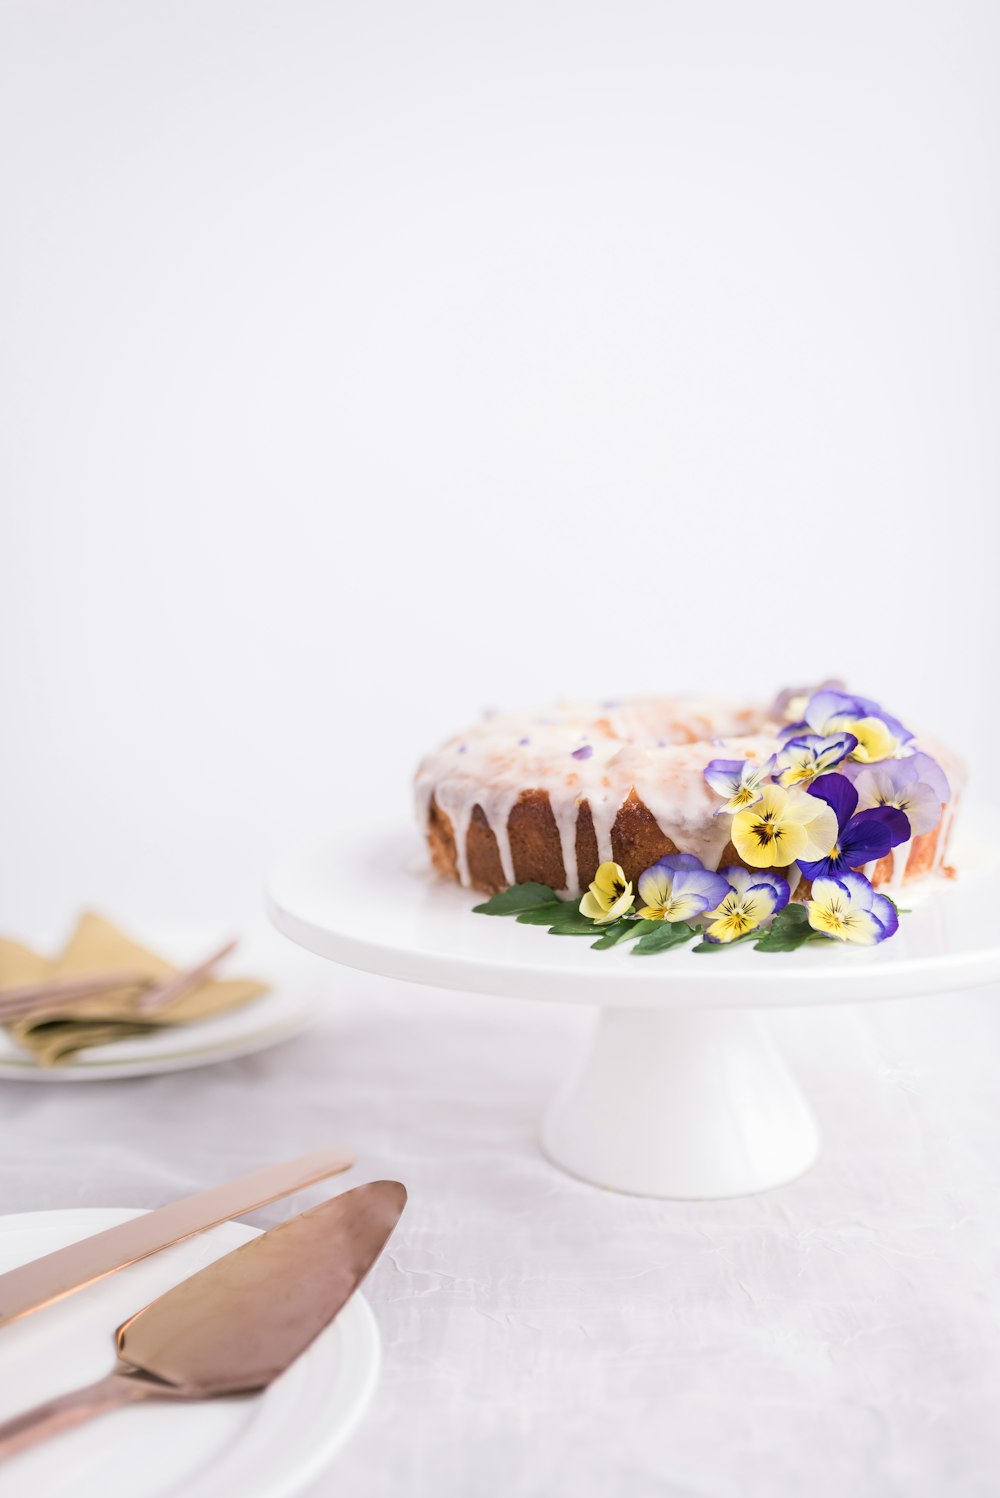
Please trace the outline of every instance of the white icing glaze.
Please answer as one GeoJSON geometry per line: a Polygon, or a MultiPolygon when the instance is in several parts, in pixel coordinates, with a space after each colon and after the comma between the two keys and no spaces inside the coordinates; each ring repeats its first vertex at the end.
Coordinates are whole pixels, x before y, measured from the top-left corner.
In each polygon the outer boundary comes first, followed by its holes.
{"type": "Polygon", "coordinates": [[[466,733],[452,739],[424,760],[416,776],[416,816],[426,826],[432,798],[451,823],[456,845],[457,874],[462,884],[469,884],[467,837],[474,809],[478,804],[495,836],[505,881],[516,882],[508,826],[511,809],[526,788],[546,790],[559,837],[568,894],[580,892],[576,853],[577,822],[581,801],[589,805],[600,861],[612,860],[612,830],[620,809],[634,789],[664,832],[677,846],[696,853],[709,866],[716,866],[729,839],[730,818],[714,816],[720,804],[704,780],[703,769],[711,757],[763,758],[775,747],[774,735],[759,735],[766,721],[763,709],[710,700],[639,699],[604,707],[566,706],[535,714],[494,714],[466,733]]]}
{"type": "Polygon", "coordinates": [[[912,838],[898,845],[892,850],[892,871],[888,886],[890,894],[897,892],[902,886],[910,856],[912,845],[912,838]]]}
{"type": "MultiPolygon", "coordinates": [[[[505,882],[517,882],[509,833],[509,815],[523,792],[536,788],[547,793],[559,839],[565,875],[564,894],[580,893],[576,853],[577,823],[581,802],[589,805],[600,862],[613,859],[612,830],[620,809],[634,790],[674,846],[698,856],[707,868],[717,868],[730,837],[731,817],[716,815],[721,804],[704,779],[704,768],[710,759],[764,759],[779,746],[776,725],[763,707],[709,698],[639,698],[611,704],[562,705],[535,713],[494,714],[425,758],[416,776],[416,809],[420,824],[426,826],[432,800],[450,821],[455,839],[457,874],[462,884],[469,885],[467,838],[474,810],[478,804],[495,837],[505,882]]],[[[956,792],[964,779],[961,763],[944,747],[924,738],[920,744],[942,764],[956,792]]],[[[907,871],[910,843],[895,849],[890,889],[898,889],[907,871]]],[[[936,867],[940,866],[950,831],[954,799],[946,809],[939,840],[936,867]]],[[[870,878],[874,863],[864,869],[870,878]]]]}

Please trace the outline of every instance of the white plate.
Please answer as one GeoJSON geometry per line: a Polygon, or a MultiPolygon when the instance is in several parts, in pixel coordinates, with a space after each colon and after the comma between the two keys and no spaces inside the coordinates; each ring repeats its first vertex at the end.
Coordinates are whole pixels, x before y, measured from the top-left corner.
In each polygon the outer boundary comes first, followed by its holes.
{"type": "MultiPolygon", "coordinates": [[[[6,1030],[0,1029],[0,1079],[52,1083],[94,1081],[142,1076],[193,1068],[252,1054],[298,1035],[314,1022],[321,1010],[316,995],[316,964],[291,961],[286,943],[277,947],[272,933],[264,931],[245,940],[223,970],[228,975],[249,975],[272,984],[272,991],[257,1000],[214,1018],[187,1026],[153,1031],[149,1034],[84,1051],[59,1067],[40,1067],[25,1048],[18,1045],[6,1030]]],[[[182,961],[195,961],[218,941],[218,932],[153,942],[182,961]]]]}
{"type": "MultiPolygon", "coordinates": [[[[55,1498],[153,1498],[286,1498],[313,1481],[356,1425],[375,1388],[379,1365],[379,1342],[374,1317],[358,1293],[292,1367],[263,1394],[191,1404],[151,1403],[127,1407],[53,1439],[0,1466],[0,1492],[55,1498]]],[[[257,1230],[239,1223],[228,1223],[152,1257],[0,1331],[0,1418],[4,1419],[105,1374],[114,1363],[113,1332],[124,1319],[181,1280],[257,1235],[257,1230]]],[[[121,1209],[82,1209],[0,1216],[0,1272],[142,1213],[121,1209]]]]}
{"type": "MultiPolygon", "coordinates": [[[[830,1003],[908,997],[991,982],[1000,978],[1000,879],[994,842],[966,840],[955,850],[958,878],[918,881],[902,890],[899,902],[914,909],[901,917],[898,935],[875,948],[861,948],[832,942],[778,955],[764,955],[744,946],[708,956],[685,950],[639,958],[625,945],[595,953],[583,938],[553,938],[543,929],[471,913],[481,896],[433,877],[415,860],[420,849],[414,833],[399,827],[339,836],[293,850],[273,870],[269,885],[269,911],[277,927],[296,943],[338,963],[395,978],[473,993],[633,1007],[716,1006],[727,1008],[830,1003]]],[[[971,813],[964,813],[963,827],[976,824],[971,813]]]]}

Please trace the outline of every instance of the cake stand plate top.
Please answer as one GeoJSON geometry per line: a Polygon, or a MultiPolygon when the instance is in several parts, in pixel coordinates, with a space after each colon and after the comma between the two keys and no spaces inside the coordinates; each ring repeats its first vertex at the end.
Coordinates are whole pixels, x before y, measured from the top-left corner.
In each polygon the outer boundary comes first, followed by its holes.
{"type": "Polygon", "coordinates": [[[760,954],[749,945],[705,955],[684,949],[637,957],[628,944],[593,952],[587,938],[550,936],[544,928],[473,914],[472,906],[484,897],[429,874],[416,833],[399,826],[347,831],[293,849],[273,869],[268,888],[269,912],[278,929],[298,944],[342,965],[424,985],[522,998],[655,1008],[693,1004],[730,1008],[821,1004],[907,997],[1000,981],[1000,868],[985,846],[959,840],[953,855],[961,874],[953,880],[932,879],[905,889],[898,902],[912,912],[901,917],[898,935],[874,948],[823,943],[780,954],[760,954]]]}

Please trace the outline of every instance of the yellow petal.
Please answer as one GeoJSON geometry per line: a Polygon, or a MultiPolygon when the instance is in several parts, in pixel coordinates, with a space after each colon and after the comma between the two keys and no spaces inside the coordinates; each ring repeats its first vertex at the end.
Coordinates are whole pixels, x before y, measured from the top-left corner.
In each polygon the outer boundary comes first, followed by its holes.
{"type": "Polygon", "coordinates": [[[601,893],[613,899],[626,884],[624,871],[620,865],[610,860],[601,864],[598,868],[593,882],[601,893]]]}
{"type": "Polygon", "coordinates": [[[612,904],[603,921],[613,921],[627,913],[632,906],[634,899],[631,884],[628,883],[619,898],[612,904]]]}
{"type": "Polygon", "coordinates": [[[741,928],[739,917],[725,916],[714,922],[706,928],[706,934],[721,942],[726,943],[731,941],[743,933],[746,927],[741,928]]]}
{"type": "Polygon", "coordinates": [[[742,859],[753,868],[782,867],[801,857],[808,840],[801,824],[802,811],[798,803],[807,799],[803,793],[787,791],[778,785],[771,784],[764,787],[762,799],[753,807],[738,813],[733,821],[731,832],[732,840],[742,859]]]}
{"type": "Polygon", "coordinates": [[[580,902],[579,909],[581,914],[596,921],[602,920],[605,915],[606,908],[594,895],[590,889],[583,896],[580,902]]]}
{"type": "Polygon", "coordinates": [[[638,890],[640,898],[652,907],[661,907],[665,904],[672,886],[672,881],[668,876],[666,871],[653,865],[641,875],[638,882],[638,890]]]}
{"type": "Polygon", "coordinates": [[[833,809],[818,797],[809,797],[805,799],[815,803],[818,809],[812,816],[810,821],[800,827],[805,839],[804,847],[793,857],[813,861],[826,857],[835,847],[839,834],[837,819],[833,809]]]}
{"type": "Polygon", "coordinates": [[[879,718],[867,717],[850,721],[846,729],[855,736],[858,742],[850,757],[853,760],[868,763],[884,760],[895,756],[900,746],[899,741],[879,718]]]}

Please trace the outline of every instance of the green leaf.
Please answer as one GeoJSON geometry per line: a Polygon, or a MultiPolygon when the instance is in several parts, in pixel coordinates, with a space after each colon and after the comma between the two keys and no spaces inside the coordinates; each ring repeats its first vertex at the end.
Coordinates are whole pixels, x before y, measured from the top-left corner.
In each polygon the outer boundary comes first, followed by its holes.
{"type": "Polygon", "coordinates": [[[542,907],[562,903],[550,887],[533,881],[512,886],[473,908],[474,912],[494,916],[506,916],[515,915],[542,907]]]}
{"type": "Polygon", "coordinates": [[[562,902],[557,910],[550,912],[550,935],[591,936],[603,929],[581,914],[575,902],[562,902]]]}
{"type": "Polygon", "coordinates": [[[518,923],[529,925],[550,926],[561,914],[563,907],[569,903],[559,901],[522,912],[515,917],[518,923]]]}
{"type": "Polygon", "coordinates": [[[620,942],[637,938],[643,934],[643,929],[653,923],[635,919],[623,919],[604,928],[603,933],[599,939],[591,944],[593,950],[605,950],[620,942]]]}
{"type": "Polygon", "coordinates": [[[642,924],[652,928],[641,935],[631,955],[651,955],[687,943],[697,934],[695,928],[685,922],[646,921],[642,924]]]}
{"type": "Polygon", "coordinates": [[[703,939],[691,949],[695,952],[715,952],[724,950],[746,942],[758,939],[761,934],[758,928],[740,936],[727,943],[713,942],[703,939]]]}
{"type": "Polygon", "coordinates": [[[818,937],[822,940],[828,939],[809,925],[808,912],[803,904],[790,904],[776,916],[771,927],[755,944],[755,950],[766,952],[785,952],[795,950],[805,943],[818,937]]]}

